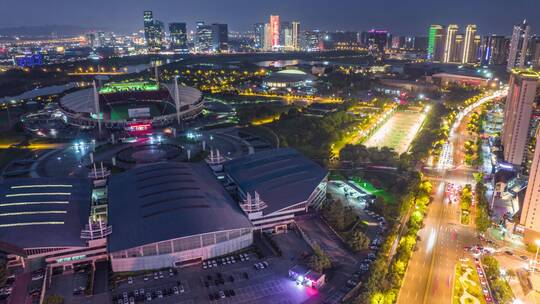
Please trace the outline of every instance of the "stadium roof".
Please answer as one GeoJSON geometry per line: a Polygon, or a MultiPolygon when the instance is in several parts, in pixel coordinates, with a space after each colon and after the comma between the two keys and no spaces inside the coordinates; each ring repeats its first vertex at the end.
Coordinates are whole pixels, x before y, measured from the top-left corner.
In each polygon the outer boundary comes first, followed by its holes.
{"type": "Polygon", "coordinates": [[[298,82],[311,80],[312,81],[316,80],[316,77],[310,74],[308,74],[300,70],[294,69],[286,69],[273,73],[263,79],[268,82],[279,82],[277,83],[286,82],[298,82]]]}
{"type": "Polygon", "coordinates": [[[262,199],[268,206],[263,212],[266,214],[274,212],[308,200],[309,197],[326,176],[328,172],[316,163],[308,159],[296,150],[288,148],[282,148],[260,152],[250,155],[232,160],[226,163],[224,167],[226,173],[234,180],[244,193],[250,193],[253,195],[256,190],[262,199]]]}
{"type": "MultiPolygon", "coordinates": [[[[60,99],[60,102],[62,106],[74,112],[81,113],[95,113],[94,97],[92,88],[87,88],[67,94],[60,99]]],[[[137,98],[133,96],[145,97],[145,94],[150,97],[167,99],[171,98],[175,95],[173,84],[162,84],[163,90],[143,90],[139,91],[133,90],[131,91],[127,89],[124,91],[117,87],[120,90],[114,94],[110,86],[106,91],[109,94],[100,94],[100,102],[106,102],[117,97],[124,97],[126,100],[130,98],[137,98]],[[167,97],[163,96],[163,92],[170,96],[167,97]]],[[[192,105],[198,102],[202,97],[202,92],[195,88],[184,86],[179,86],[179,94],[181,106],[192,105]]],[[[145,84],[136,83],[137,86],[141,86],[145,84]]]]}
{"type": "Polygon", "coordinates": [[[90,214],[91,194],[91,185],[89,179],[65,178],[61,179],[55,178],[37,178],[35,179],[9,179],[0,183],[0,241],[22,248],[53,247],[74,247],[85,246],[85,242],[81,237],[81,231],[87,222],[90,214]]]}
{"type": "Polygon", "coordinates": [[[206,233],[252,227],[251,223],[237,204],[229,195],[205,163],[172,163],[162,162],[138,167],[127,172],[111,177],[109,185],[109,222],[112,226],[113,232],[109,239],[109,250],[113,252],[167,240],[206,233]]]}

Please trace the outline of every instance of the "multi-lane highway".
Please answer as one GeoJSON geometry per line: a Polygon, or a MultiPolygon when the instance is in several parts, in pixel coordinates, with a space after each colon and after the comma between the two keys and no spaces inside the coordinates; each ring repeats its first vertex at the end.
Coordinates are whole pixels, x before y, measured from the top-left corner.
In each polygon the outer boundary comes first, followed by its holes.
{"type": "Polygon", "coordinates": [[[452,183],[461,184],[472,183],[473,179],[472,175],[474,171],[463,166],[464,155],[463,150],[463,143],[467,140],[466,129],[469,114],[477,107],[492,99],[504,96],[505,91],[498,91],[492,95],[481,99],[458,115],[458,119],[452,127],[447,145],[448,149],[443,155],[444,159],[438,167],[439,172],[431,177],[434,187],[433,200],[429,208],[424,227],[419,233],[420,240],[414,253],[409,263],[398,299],[399,304],[423,303],[436,304],[447,304],[452,302],[452,294],[454,275],[454,268],[458,260],[465,255],[463,247],[471,245],[476,243],[476,234],[472,225],[466,226],[460,224],[460,209],[458,203],[449,203],[445,193],[446,183],[452,183]]]}

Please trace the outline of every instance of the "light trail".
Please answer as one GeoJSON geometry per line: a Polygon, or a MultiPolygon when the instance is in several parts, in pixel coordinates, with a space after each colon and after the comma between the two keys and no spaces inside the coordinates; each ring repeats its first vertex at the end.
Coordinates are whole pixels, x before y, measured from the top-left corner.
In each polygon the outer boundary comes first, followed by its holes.
{"type": "Polygon", "coordinates": [[[432,251],[434,247],[436,239],[437,233],[434,227],[433,229],[432,227],[431,232],[426,246],[426,250],[428,253],[432,251]]]}
{"type": "Polygon", "coordinates": [[[454,149],[454,140],[455,136],[461,136],[456,132],[463,119],[469,115],[473,111],[480,106],[494,99],[506,96],[508,92],[508,89],[503,89],[493,93],[493,94],[482,98],[476,102],[470,105],[464,109],[457,115],[455,120],[451,126],[447,142],[444,144],[437,166],[437,170],[448,170],[454,167],[453,153],[454,149]]]}

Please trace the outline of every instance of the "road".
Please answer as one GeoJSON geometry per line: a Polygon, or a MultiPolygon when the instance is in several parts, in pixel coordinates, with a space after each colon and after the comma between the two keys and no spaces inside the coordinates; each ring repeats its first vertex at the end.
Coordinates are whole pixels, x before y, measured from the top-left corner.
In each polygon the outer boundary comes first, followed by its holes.
{"type": "MultiPolygon", "coordinates": [[[[447,159],[443,161],[438,175],[433,176],[432,182],[434,187],[433,199],[424,222],[425,226],[419,233],[420,239],[417,249],[413,254],[409,263],[398,299],[398,304],[422,303],[437,304],[441,303],[446,304],[451,303],[454,277],[454,268],[459,259],[465,255],[463,247],[476,244],[476,234],[473,226],[460,225],[460,210],[458,204],[449,204],[445,198],[445,188],[446,183],[464,184],[473,182],[472,174],[474,171],[463,166],[464,159],[463,144],[467,140],[466,131],[468,116],[475,108],[488,101],[490,98],[483,98],[472,107],[465,110],[463,115],[459,116],[450,133],[448,144],[451,148],[445,156],[447,159]]],[[[491,98],[502,96],[504,92],[496,92],[491,98]]]]}

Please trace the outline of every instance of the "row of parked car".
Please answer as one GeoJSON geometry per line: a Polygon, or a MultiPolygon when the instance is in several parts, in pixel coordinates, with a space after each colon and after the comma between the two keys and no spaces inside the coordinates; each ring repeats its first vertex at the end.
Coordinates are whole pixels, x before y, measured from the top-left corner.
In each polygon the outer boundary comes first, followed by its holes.
{"type": "Polygon", "coordinates": [[[124,304],[133,304],[137,301],[150,301],[153,299],[160,299],[166,296],[173,295],[178,295],[182,294],[186,292],[184,286],[179,282],[177,282],[177,285],[172,287],[159,289],[145,290],[144,288],[136,289],[130,292],[125,292],[120,296],[113,296],[113,303],[124,304]]]}
{"type": "Polygon", "coordinates": [[[479,259],[475,259],[475,263],[476,269],[480,279],[482,291],[485,299],[487,303],[491,303],[494,301],[493,300],[489,291],[486,277],[482,267],[479,259]]]}
{"type": "Polygon", "coordinates": [[[205,269],[217,267],[221,265],[233,264],[237,262],[240,262],[249,261],[250,258],[249,258],[248,254],[243,253],[235,255],[229,256],[228,256],[205,261],[203,261],[202,265],[203,269],[205,269]]]}
{"type": "Polygon", "coordinates": [[[360,263],[359,270],[362,272],[367,272],[369,269],[371,265],[375,260],[376,258],[376,254],[374,253],[369,253],[367,257],[360,263]]]}
{"type": "MultiPolygon", "coordinates": [[[[150,280],[152,277],[155,281],[156,280],[164,278],[167,274],[170,277],[172,277],[177,274],[177,270],[175,269],[169,268],[168,271],[157,271],[151,274],[148,274],[143,277],[143,280],[146,281],[150,280]]],[[[129,278],[128,276],[128,284],[133,284],[134,278],[130,276],[129,278]]]]}

